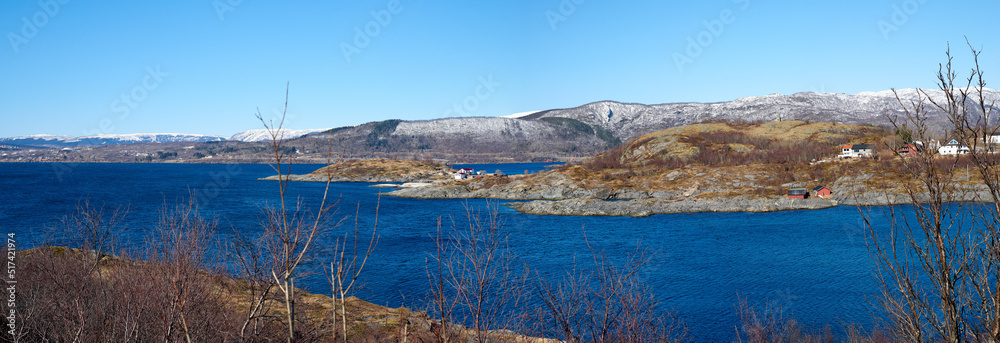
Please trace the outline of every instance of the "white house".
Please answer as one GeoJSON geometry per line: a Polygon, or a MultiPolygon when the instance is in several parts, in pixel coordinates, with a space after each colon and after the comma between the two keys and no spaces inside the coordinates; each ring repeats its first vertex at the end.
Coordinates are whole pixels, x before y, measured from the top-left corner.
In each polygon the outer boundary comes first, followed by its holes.
{"type": "Polygon", "coordinates": [[[469,168],[462,168],[457,171],[454,175],[455,180],[456,179],[465,179],[469,177],[472,177],[475,173],[473,169],[469,168]]]}
{"type": "Polygon", "coordinates": [[[1000,145],[1000,133],[993,133],[985,135],[984,140],[986,144],[989,144],[1000,145]]]}
{"type": "Polygon", "coordinates": [[[962,145],[957,142],[957,140],[951,139],[947,144],[943,145],[938,149],[938,153],[942,155],[951,155],[968,154],[971,150],[966,146],[962,145]]]}
{"type": "Polygon", "coordinates": [[[847,158],[869,158],[873,156],[873,150],[869,144],[855,144],[851,145],[844,145],[842,148],[842,152],[838,156],[838,158],[846,159],[847,158]]]}

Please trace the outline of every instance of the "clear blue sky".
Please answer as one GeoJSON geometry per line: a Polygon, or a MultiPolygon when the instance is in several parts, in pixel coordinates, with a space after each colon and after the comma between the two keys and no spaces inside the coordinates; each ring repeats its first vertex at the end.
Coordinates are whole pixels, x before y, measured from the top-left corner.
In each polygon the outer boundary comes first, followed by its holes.
{"type": "Polygon", "coordinates": [[[286,81],[291,83],[289,127],[298,129],[333,127],[386,119],[423,119],[471,115],[494,116],[526,111],[570,107],[601,100],[645,103],[726,101],[746,96],[809,91],[853,93],[898,88],[929,87],[949,41],[964,71],[968,55],[963,35],[984,50],[981,63],[988,81],[1000,82],[1000,39],[995,23],[999,1],[898,0],[894,1],[633,1],[563,0],[442,2],[426,0],[244,1],[237,0],[157,1],[10,0],[0,3],[0,106],[0,137],[45,133],[67,135],[100,133],[178,132],[223,135],[261,127],[252,116],[258,106],[266,117],[282,105],[286,81]],[[358,37],[356,29],[376,34],[358,37]]]}

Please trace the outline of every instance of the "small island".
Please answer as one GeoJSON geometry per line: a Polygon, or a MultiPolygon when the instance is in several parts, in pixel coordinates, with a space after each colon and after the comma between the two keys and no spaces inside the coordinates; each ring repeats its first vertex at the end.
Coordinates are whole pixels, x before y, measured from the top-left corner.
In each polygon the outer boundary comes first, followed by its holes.
{"type": "MultiPolygon", "coordinates": [[[[379,182],[398,183],[426,183],[450,179],[458,171],[441,162],[430,160],[423,161],[400,159],[368,159],[364,160],[352,159],[333,164],[304,175],[287,175],[288,180],[293,181],[322,182],[370,182],[375,183],[379,182]]],[[[279,176],[275,175],[260,180],[279,180],[279,176]]]]}

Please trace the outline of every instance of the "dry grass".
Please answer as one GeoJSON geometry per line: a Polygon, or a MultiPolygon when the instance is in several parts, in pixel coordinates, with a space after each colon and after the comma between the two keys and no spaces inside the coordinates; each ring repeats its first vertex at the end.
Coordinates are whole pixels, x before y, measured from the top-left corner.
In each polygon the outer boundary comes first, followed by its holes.
{"type": "Polygon", "coordinates": [[[334,177],[347,177],[351,178],[364,177],[409,178],[440,179],[447,179],[457,171],[441,163],[427,160],[423,161],[404,159],[366,159],[364,160],[346,160],[314,171],[312,175],[326,175],[331,172],[334,177]]]}
{"type": "MultiPolygon", "coordinates": [[[[392,308],[381,306],[353,297],[347,297],[348,342],[402,342],[404,334],[408,341],[422,342],[432,340],[436,320],[432,320],[426,313],[403,308],[392,308]]],[[[220,307],[205,310],[228,313],[224,322],[210,322],[218,331],[231,338],[237,336],[238,326],[231,315],[245,312],[252,301],[251,284],[224,276],[219,273],[202,270],[198,274],[208,283],[209,291],[220,307]]],[[[296,319],[299,329],[309,340],[324,341],[338,341],[342,338],[335,336],[332,320],[335,309],[332,298],[325,295],[308,293],[298,288],[296,295],[296,319]]],[[[87,285],[112,285],[120,282],[121,271],[128,273],[127,280],[139,283],[153,281],[144,277],[132,277],[157,274],[162,266],[152,262],[105,254],[101,259],[93,279],[80,281],[87,285]]],[[[19,257],[27,264],[33,266],[41,260],[71,268],[97,256],[92,252],[74,248],[58,247],[43,247],[19,252],[19,257]]],[[[503,341],[520,342],[555,342],[550,340],[525,336],[509,331],[496,331],[488,334],[503,341]]],[[[43,288],[26,290],[23,296],[30,297],[34,294],[50,294],[48,289],[59,289],[61,284],[44,282],[44,274],[34,273],[33,284],[43,288]]],[[[283,330],[278,322],[268,322],[258,339],[265,341],[282,341],[283,330]]],[[[271,292],[267,313],[274,318],[282,318],[285,312],[280,293],[271,292]]],[[[473,334],[471,330],[461,326],[450,326],[457,343],[463,341],[473,334]]],[[[105,300],[81,298],[75,300],[93,303],[105,300]]],[[[155,306],[153,302],[143,301],[139,303],[155,306]]],[[[143,293],[131,295],[143,297],[150,295],[143,293]]],[[[117,288],[104,291],[115,292],[117,288]]],[[[46,320],[42,317],[33,320],[46,320]]]]}
{"type": "Polygon", "coordinates": [[[809,162],[823,158],[832,158],[839,153],[841,144],[867,141],[876,142],[887,134],[880,128],[833,123],[794,121],[751,124],[747,123],[707,123],[678,127],[641,136],[619,147],[609,150],[582,163],[568,164],[551,172],[536,174],[519,179],[517,187],[542,187],[553,184],[553,174],[560,174],[584,189],[605,188],[699,194],[698,197],[723,197],[737,195],[776,197],[783,195],[787,183],[805,183],[829,186],[843,176],[875,175],[864,181],[865,185],[883,188],[894,188],[905,179],[889,161],[854,160],[813,163],[809,162]]]}

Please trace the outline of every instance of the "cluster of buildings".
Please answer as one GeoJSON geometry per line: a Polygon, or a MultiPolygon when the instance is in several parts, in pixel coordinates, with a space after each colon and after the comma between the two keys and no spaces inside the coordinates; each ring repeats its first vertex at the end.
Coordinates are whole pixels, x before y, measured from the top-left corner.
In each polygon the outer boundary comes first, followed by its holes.
{"type": "MultiPolygon", "coordinates": [[[[923,142],[918,141],[907,144],[893,151],[895,155],[903,157],[916,155],[925,149],[936,149],[938,155],[960,155],[969,154],[972,150],[967,146],[962,144],[955,139],[951,139],[945,145],[935,140],[930,141],[926,146],[923,142]]],[[[836,157],[840,159],[863,158],[872,158],[875,153],[873,144],[848,144],[842,146],[840,154],[836,157]]],[[[806,188],[792,188],[788,190],[787,197],[790,198],[805,199],[812,195],[820,197],[825,197],[831,194],[830,189],[823,186],[818,186],[810,190],[806,188]]],[[[995,145],[1000,145],[1000,133],[995,133],[986,136],[983,140],[986,146],[995,145]]]]}
{"type": "MultiPolygon", "coordinates": [[[[936,146],[937,153],[940,155],[961,155],[970,153],[970,148],[961,144],[956,140],[952,139],[946,144],[941,145],[938,141],[931,141],[928,148],[934,149],[936,146]]],[[[909,143],[900,148],[895,150],[895,154],[899,156],[911,156],[915,155],[920,151],[924,149],[924,144],[918,141],[918,142],[909,143]]]]}
{"type": "MultiPolygon", "coordinates": [[[[930,141],[926,148],[935,149],[939,155],[961,155],[968,154],[972,151],[968,146],[960,144],[957,140],[953,139],[944,144],[937,141],[930,141]]],[[[870,158],[874,156],[874,150],[872,144],[849,144],[842,146],[841,153],[837,156],[839,159],[862,158],[870,158]]],[[[925,148],[925,143],[918,141],[906,144],[898,149],[894,150],[895,155],[902,156],[914,156],[925,148]]],[[[986,141],[990,144],[1000,144],[1000,134],[991,136],[986,141]]]]}
{"type": "Polygon", "coordinates": [[[820,185],[813,188],[811,192],[808,188],[792,188],[788,190],[787,197],[793,199],[806,199],[811,196],[815,196],[820,198],[824,198],[828,197],[832,195],[832,191],[828,188],[824,186],[820,185]]]}
{"type": "Polygon", "coordinates": [[[498,170],[494,173],[488,173],[484,170],[476,171],[471,168],[462,168],[457,170],[457,172],[452,176],[457,180],[461,180],[471,178],[480,178],[486,176],[507,176],[502,171],[498,170]]]}

